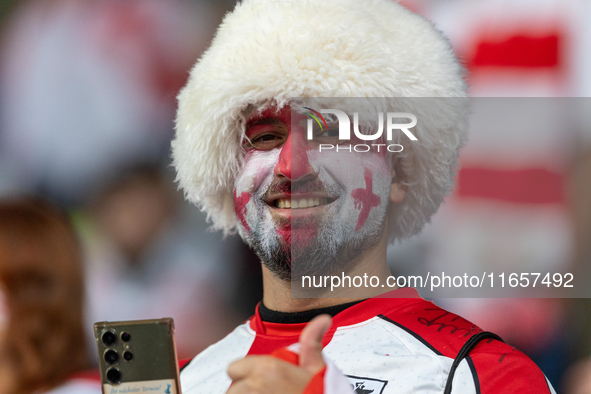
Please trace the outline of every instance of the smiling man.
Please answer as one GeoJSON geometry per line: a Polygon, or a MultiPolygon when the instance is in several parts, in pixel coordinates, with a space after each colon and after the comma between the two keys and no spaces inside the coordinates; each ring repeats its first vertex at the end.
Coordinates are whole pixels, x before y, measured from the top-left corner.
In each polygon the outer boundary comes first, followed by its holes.
{"type": "Polygon", "coordinates": [[[287,104],[279,110],[274,104],[263,110],[256,110],[246,119],[244,149],[244,165],[237,175],[233,192],[234,206],[241,236],[252,246],[264,265],[265,277],[271,279],[265,287],[269,291],[278,285],[278,295],[289,294],[289,280],[301,277],[303,273],[321,275],[335,272],[340,268],[350,268],[349,274],[365,269],[385,282],[389,272],[384,264],[383,256],[375,256],[378,260],[363,264],[370,256],[385,250],[387,242],[384,226],[389,201],[395,205],[404,199],[405,189],[392,166],[393,157],[384,149],[361,153],[349,151],[322,153],[318,151],[318,143],[336,139],[332,128],[315,134],[313,140],[307,140],[305,126],[307,117],[298,111],[292,115],[291,106],[287,104]],[[370,191],[365,190],[369,181],[370,191]]]}
{"type": "Polygon", "coordinates": [[[214,228],[229,233],[236,231],[257,253],[263,266],[264,296],[253,317],[194,359],[181,374],[183,393],[278,393],[373,394],[432,392],[477,393],[553,393],[542,372],[523,354],[469,322],[420,298],[414,289],[398,289],[370,299],[389,288],[363,286],[366,292],[348,291],[336,294],[325,287],[301,297],[293,297],[294,286],[300,288],[303,275],[324,276],[333,273],[373,277],[385,284],[390,274],[386,261],[387,244],[418,234],[451,190],[458,151],[467,136],[467,107],[447,98],[466,99],[463,71],[446,40],[429,22],[389,0],[244,0],[224,19],[211,46],[192,70],[188,83],[180,94],[173,153],[179,181],[188,199],[207,212],[214,228]],[[384,136],[366,152],[350,149],[355,144],[366,142],[368,130],[354,135],[348,148],[335,139],[334,116],[308,138],[308,117],[304,103],[311,98],[369,98],[374,97],[439,97],[423,106],[411,101],[402,103],[421,120],[414,129],[417,141],[405,141],[403,150],[388,151],[384,136]],[[332,141],[334,149],[320,151],[318,143],[332,141]]]}

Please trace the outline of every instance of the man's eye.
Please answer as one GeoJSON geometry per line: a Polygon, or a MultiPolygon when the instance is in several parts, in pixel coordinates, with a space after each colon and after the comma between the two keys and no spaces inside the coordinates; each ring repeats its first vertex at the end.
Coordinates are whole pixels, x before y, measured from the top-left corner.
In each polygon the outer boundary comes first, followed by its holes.
{"type": "Polygon", "coordinates": [[[259,150],[270,150],[280,146],[285,142],[285,137],[281,134],[273,132],[274,133],[261,133],[250,139],[250,147],[259,150]]]}
{"type": "Polygon", "coordinates": [[[258,142],[259,141],[264,142],[271,141],[277,138],[276,136],[272,135],[264,135],[254,140],[258,142]]]}

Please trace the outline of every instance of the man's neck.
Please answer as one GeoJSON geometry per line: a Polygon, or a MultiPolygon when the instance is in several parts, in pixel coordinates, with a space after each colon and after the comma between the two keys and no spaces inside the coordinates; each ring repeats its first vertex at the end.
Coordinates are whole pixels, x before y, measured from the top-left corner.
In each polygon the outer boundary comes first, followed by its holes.
{"type": "MultiPolygon", "coordinates": [[[[314,298],[292,298],[291,286],[292,282],[278,278],[263,265],[263,287],[264,291],[263,302],[268,309],[281,312],[299,312],[328,307],[366,299],[394,289],[388,288],[366,286],[355,287],[331,291],[330,278],[327,287],[316,293],[314,298]]],[[[385,284],[390,273],[386,260],[387,238],[385,232],[378,243],[364,252],[348,265],[354,268],[348,269],[345,275],[352,277],[357,276],[361,277],[365,275],[369,278],[375,276],[379,278],[379,283],[385,284]]],[[[301,282],[293,281],[293,285],[301,285],[301,282]]],[[[342,272],[336,272],[332,275],[340,276],[342,272]]]]}
{"type": "Polygon", "coordinates": [[[281,312],[272,310],[266,307],[264,303],[260,303],[258,309],[258,313],[261,321],[268,323],[292,324],[307,323],[317,316],[323,314],[327,314],[333,317],[345,310],[366,300],[358,300],[360,301],[355,301],[332,306],[319,308],[298,312],[281,312]]]}

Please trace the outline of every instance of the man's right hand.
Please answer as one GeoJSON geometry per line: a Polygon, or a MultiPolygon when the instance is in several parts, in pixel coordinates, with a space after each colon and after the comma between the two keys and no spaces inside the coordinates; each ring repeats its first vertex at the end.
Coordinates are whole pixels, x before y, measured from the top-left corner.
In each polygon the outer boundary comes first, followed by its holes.
{"type": "MultiPolygon", "coordinates": [[[[227,394],[319,394],[323,393],[308,386],[314,376],[326,367],[322,355],[322,340],[325,333],[330,328],[331,318],[327,315],[321,315],[313,319],[303,330],[299,340],[300,348],[299,357],[294,352],[292,360],[298,364],[286,361],[273,356],[248,356],[231,364],[228,369],[228,374],[233,382],[227,394]]],[[[291,352],[286,349],[281,349],[281,352],[291,352]]]]}

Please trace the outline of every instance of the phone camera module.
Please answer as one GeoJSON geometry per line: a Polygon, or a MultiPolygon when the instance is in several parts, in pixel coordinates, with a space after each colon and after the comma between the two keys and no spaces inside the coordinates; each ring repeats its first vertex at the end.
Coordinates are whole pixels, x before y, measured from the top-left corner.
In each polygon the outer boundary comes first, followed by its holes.
{"type": "Polygon", "coordinates": [[[123,342],[127,342],[131,339],[131,335],[129,333],[125,332],[124,332],[122,333],[121,334],[121,339],[123,342]]]}
{"type": "Polygon", "coordinates": [[[125,351],[123,354],[123,356],[124,360],[129,361],[131,361],[133,358],[133,353],[132,353],[129,351],[125,351]]]}
{"type": "Polygon", "coordinates": [[[117,339],[115,334],[111,331],[107,331],[103,333],[102,338],[103,343],[107,346],[111,346],[111,345],[115,344],[115,343],[117,339]]]}
{"type": "Polygon", "coordinates": [[[107,350],[104,354],[104,358],[107,364],[113,364],[117,363],[119,357],[116,351],[112,350],[107,350]]]}
{"type": "Polygon", "coordinates": [[[120,371],[116,368],[109,368],[106,373],[107,380],[111,383],[120,383],[121,381],[121,375],[120,371]]]}

